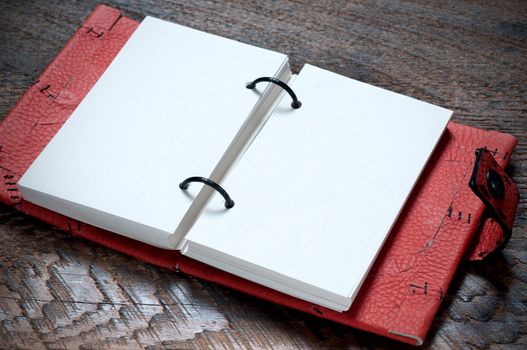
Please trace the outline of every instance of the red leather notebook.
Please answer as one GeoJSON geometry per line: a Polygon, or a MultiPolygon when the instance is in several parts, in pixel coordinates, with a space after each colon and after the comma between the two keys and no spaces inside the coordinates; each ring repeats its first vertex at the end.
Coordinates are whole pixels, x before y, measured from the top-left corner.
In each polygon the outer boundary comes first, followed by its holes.
{"type": "Polygon", "coordinates": [[[503,168],[508,162],[516,143],[514,136],[491,131],[486,131],[451,122],[415,188],[352,306],[348,311],[340,313],[282,294],[180,255],[178,251],[160,249],[77,221],[24,201],[17,189],[17,182],[103,73],[138,25],[136,21],[123,16],[120,10],[99,5],[56,57],[5,118],[0,127],[0,201],[66,231],[158,266],[178,271],[210,281],[271,301],[327,319],[412,344],[421,345],[459,263],[467,255],[472,259],[480,259],[505,243],[511,228],[518,200],[517,190],[511,179],[504,173],[503,168]]]}

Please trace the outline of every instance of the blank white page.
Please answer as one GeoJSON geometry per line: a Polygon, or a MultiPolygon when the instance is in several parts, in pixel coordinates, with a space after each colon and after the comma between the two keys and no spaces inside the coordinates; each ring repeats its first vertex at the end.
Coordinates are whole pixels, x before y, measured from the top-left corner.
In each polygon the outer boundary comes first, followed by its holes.
{"type": "MultiPolygon", "coordinates": [[[[219,214],[206,209],[186,238],[190,248],[186,254],[213,263],[212,259],[203,258],[204,253],[248,271],[243,276],[276,289],[276,284],[285,284],[309,291],[316,287],[338,296],[353,299],[449,120],[451,111],[341,76],[306,64],[291,86],[303,104],[299,110],[292,110],[287,95],[224,183],[224,187],[236,203],[235,207],[219,214]],[[269,283],[250,275],[251,271],[272,277],[269,283]]],[[[318,299],[296,295],[313,302],[318,299]]],[[[230,272],[240,274],[234,267],[230,272]]]]}
{"type": "MultiPolygon", "coordinates": [[[[245,83],[261,76],[273,76],[288,59],[284,55],[153,18],[146,17],[96,84],[25,174],[19,183],[22,189],[39,204],[72,217],[157,246],[173,249],[174,243],[169,239],[192,202],[192,197],[179,189],[178,184],[189,176],[208,176],[257,101],[259,94],[245,88],[245,83]],[[54,204],[49,204],[41,195],[54,198],[54,204]]],[[[196,184],[190,188],[192,193],[197,193],[201,186],[196,184]]]]}

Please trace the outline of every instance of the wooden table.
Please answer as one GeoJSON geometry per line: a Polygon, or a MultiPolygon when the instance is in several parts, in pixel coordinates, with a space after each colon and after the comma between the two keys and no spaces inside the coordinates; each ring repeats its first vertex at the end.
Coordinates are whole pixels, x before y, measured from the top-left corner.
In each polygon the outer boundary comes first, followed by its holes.
{"type": "MultiPolygon", "coordinates": [[[[523,349],[527,347],[527,110],[527,4],[523,1],[435,1],[279,2],[241,1],[237,3],[210,2],[197,4],[144,1],[107,1],[135,19],[150,15],[263,47],[290,54],[295,72],[306,62],[454,110],[456,120],[470,125],[512,133],[518,137],[519,144],[509,169],[522,194],[512,239],[504,252],[485,264],[463,264],[455,278],[425,344],[429,348],[504,348],[523,349]]],[[[218,286],[151,266],[83,240],[72,237],[4,206],[0,206],[0,348],[201,348],[291,348],[395,348],[397,343],[246,296],[218,286]]],[[[3,1],[0,6],[0,116],[5,115],[25,90],[57,53],[95,5],[95,1],[3,1]]]]}

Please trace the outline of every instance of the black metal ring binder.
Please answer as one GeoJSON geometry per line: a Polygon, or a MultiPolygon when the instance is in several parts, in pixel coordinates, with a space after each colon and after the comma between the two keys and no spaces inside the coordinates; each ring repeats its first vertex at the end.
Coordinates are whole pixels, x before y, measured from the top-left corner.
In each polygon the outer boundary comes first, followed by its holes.
{"type": "Polygon", "coordinates": [[[225,206],[228,210],[233,207],[235,203],[230,197],[228,193],[217,183],[207,178],[203,177],[196,176],[194,177],[189,177],[179,184],[180,189],[187,190],[191,182],[200,182],[211,187],[212,188],[222,195],[225,200],[225,206]]]}
{"type": "Polygon", "coordinates": [[[292,89],[284,82],[276,78],[272,77],[261,77],[259,78],[258,78],[253,81],[246,84],[246,88],[250,89],[254,89],[256,85],[260,82],[268,82],[273,83],[281,87],[282,88],[289,94],[293,101],[290,106],[294,109],[297,109],[301,107],[302,104],[298,99],[296,95],[292,89]]]}

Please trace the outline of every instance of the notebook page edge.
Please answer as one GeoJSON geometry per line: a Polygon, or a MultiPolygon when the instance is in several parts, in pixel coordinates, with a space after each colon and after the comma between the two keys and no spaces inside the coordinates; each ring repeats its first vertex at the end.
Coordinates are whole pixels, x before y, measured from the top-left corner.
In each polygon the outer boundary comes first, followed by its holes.
{"type": "Polygon", "coordinates": [[[218,251],[215,251],[212,255],[209,248],[192,241],[188,241],[180,252],[186,256],[218,268],[264,286],[315,304],[329,308],[335,311],[342,312],[348,310],[352,302],[350,296],[339,295],[320,288],[270,270],[264,269],[257,265],[253,264],[243,266],[235,263],[238,259],[218,251]],[[293,285],[282,282],[287,281],[293,282],[293,285]]]}
{"type": "Polygon", "coordinates": [[[29,188],[25,187],[23,183],[19,183],[19,188],[22,195],[29,202],[44,207],[52,206],[54,211],[58,213],[81,222],[87,224],[107,230],[132,239],[141,241],[160,248],[174,250],[174,242],[172,234],[163,229],[150,226],[114,215],[110,213],[69,201],[29,188]],[[136,235],[128,232],[141,232],[136,235]],[[139,239],[140,235],[147,238],[139,239]]]}

